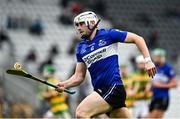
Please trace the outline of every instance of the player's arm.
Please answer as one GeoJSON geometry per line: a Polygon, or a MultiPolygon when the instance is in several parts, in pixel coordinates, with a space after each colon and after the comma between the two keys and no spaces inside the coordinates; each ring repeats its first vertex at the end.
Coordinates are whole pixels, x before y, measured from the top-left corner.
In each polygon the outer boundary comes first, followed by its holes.
{"type": "Polygon", "coordinates": [[[148,49],[144,40],[143,37],[140,36],[136,34],[129,32],[128,31],[125,41],[125,43],[135,43],[137,46],[139,50],[140,50],[144,57],[150,57],[150,55],[148,49]]]}
{"type": "Polygon", "coordinates": [[[167,83],[162,83],[155,81],[152,83],[153,86],[159,88],[173,88],[177,87],[178,84],[177,81],[175,77],[174,77],[167,83]]]}
{"type": "Polygon", "coordinates": [[[136,82],[135,83],[133,89],[133,96],[137,93],[140,87],[140,84],[136,82]]]}
{"type": "Polygon", "coordinates": [[[148,92],[152,90],[151,89],[152,86],[150,81],[147,85],[146,83],[145,92],[146,93],[148,92]]]}
{"type": "Polygon", "coordinates": [[[85,64],[83,63],[77,63],[76,67],[75,72],[68,80],[61,82],[57,84],[58,87],[59,88],[55,90],[62,91],[66,88],[73,87],[77,86],[81,84],[85,78],[86,73],[86,69],[87,69],[85,64]]]}
{"type": "Polygon", "coordinates": [[[85,78],[86,72],[86,65],[83,63],[77,63],[76,67],[75,72],[69,79],[63,82],[65,88],[73,87],[77,86],[81,84],[85,78]]]}
{"type": "Polygon", "coordinates": [[[153,77],[155,75],[156,71],[154,63],[152,62],[150,56],[149,51],[147,47],[144,39],[142,39],[144,38],[136,34],[129,32],[128,32],[124,42],[127,43],[135,43],[138,48],[143,55],[145,59],[145,67],[148,72],[149,76],[153,77]]]}

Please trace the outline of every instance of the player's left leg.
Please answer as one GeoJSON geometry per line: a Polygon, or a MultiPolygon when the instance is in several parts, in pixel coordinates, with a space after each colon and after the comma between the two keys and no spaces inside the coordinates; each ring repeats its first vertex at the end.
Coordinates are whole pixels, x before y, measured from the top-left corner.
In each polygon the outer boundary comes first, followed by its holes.
{"type": "Polygon", "coordinates": [[[150,105],[150,113],[146,116],[143,118],[161,118],[165,115],[164,114],[168,107],[169,103],[169,98],[161,98],[157,99],[153,99],[150,105]]]}
{"type": "Polygon", "coordinates": [[[155,109],[152,111],[146,116],[143,118],[162,118],[165,112],[165,111],[159,109],[155,109]]]}
{"type": "Polygon", "coordinates": [[[126,106],[125,102],[126,98],[126,92],[124,86],[120,85],[117,85],[110,95],[106,96],[109,98],[106,98],[106,101],[114,108],[110,111],[109,116],[112,118],[132,118],[132,115],[126,106]]]}
{"type": "Polygon", "coordinates": [[[99,114],[105,113],[111,110],[112,109],[110,105],[96,92],[95,91],[92,93],[83,100],[79,105],[76,110],[76,117],[79,118],[89,118],[99,114]]]}
{"type": "Polygon", "coordinates": [[[110,116],[112,118],[132,118],[132,114],[130,112],[126,107],[121,107],[123,108],[114,109],[116,110],[111,111],[110,116]]]}

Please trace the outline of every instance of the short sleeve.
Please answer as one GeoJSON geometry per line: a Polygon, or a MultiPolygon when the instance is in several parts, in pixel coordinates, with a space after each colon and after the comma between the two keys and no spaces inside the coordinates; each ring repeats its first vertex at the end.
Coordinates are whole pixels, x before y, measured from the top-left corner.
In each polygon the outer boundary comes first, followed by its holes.
{"type": "Polygon", "coordinates": [[[83,62],[82,58],[80,54],[80,50],[79,45],[76,50],[76,56],[77,62],[83,62]]]}
{"type": "Polygon", "coordinates": [[[82,58],[81,58],[80,54],[76,53],[76,56],[77,62],[83,62],[82,58]]]}
{"type": "Polygon", "coordinates": [[[126,38],[127,34],[127,31],[121,31],[117,29],[111,29],[110,28],[109,35],[113,41],[114,42],[124,42],[126,38]]]}
{"type": "Polygon", "coordinates": [[[176,76],[176,73],[174,68],[170,67],[168,73],[168,77],[171,79],[176,76]]]}

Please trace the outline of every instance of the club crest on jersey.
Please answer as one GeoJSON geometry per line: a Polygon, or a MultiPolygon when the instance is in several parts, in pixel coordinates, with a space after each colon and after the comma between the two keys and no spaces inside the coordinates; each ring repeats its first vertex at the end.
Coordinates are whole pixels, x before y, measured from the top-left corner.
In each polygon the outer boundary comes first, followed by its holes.
{"type": "Polygon", "coordinates": [[[91,51],[94,50],[94,46],[92,46],[91,49],[91,51]]]}
{"type": "Polygon", "coordinates": [[[80,54],[82,54],[86,52],[86,49],[82,49],[80,52],[80,54]]]}
{"type": "Polygon", "coordinates": [[[83,45],[82,50],[81,48],[80,54],[82,54],[86,52],[86,50],[87,46],[83,45]]]}
{"type": "Polygon", "coordinates": [[[103,40],[105,39],[101,39],[100,41],[99,39],[99,44],[97,45],[102,46],[106,45],[106,41],[103,40]]]}

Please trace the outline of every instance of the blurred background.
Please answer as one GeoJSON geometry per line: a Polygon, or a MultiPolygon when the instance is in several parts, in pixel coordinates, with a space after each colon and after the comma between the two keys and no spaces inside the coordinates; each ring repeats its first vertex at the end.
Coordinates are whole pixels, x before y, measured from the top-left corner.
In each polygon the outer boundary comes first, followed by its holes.
{"type": "MultiPolygon", "coordinates": [[[[78,38],[73,26],[73,19],[79,12],[90,10],[95,12],[101,20],[99,28],[115,28],[136,33],[144,37],[151,52],[155,48],[162,48],[166,50],[167,54],[167,61],[175,67],[177,74],[178,83],[180,76],[180,39],[180,0],[87,0],[9,0],[0,0],[0,105],[1,103],[0,112],[0,117],[20,117],[24,118],[35,117],[43,117],[51,107],[48,102],[44,97],[42,93],[43,91],[39,88],[41,84],[34,81],[6,74],[5,71],[8,68],[13,68],[14,62],[20,62],[25,70],[34,75],[45,79],[43,72],[45,64],[52,65],[55,69],[54,76],[59,80],[66,80],[73,72],[76,61],[75,54],[75,48],[80,39],[78,38]]],[[[66,102],[68,106],[68,111],[73,118],[74,116],[74,112],[76,107],[82,99],[92,91],[92,89],[89,74],[87,74],[87,79],[80,87],[72,88],[78,92],[74,95],[66,95],[66,102]]],[[[133,45],[119,44],[119,51],[120,57],[119,64],[127,64],[129,73],[133,72],[133,65],[134,59],[139,53],[138,49],[133,45]]],[[[180,111],[180,88],[178,87],[170,91],[171,98],[169,107],[165,117],[171,118],[173,117],[180,118],[179,109],[180,111]]]]}

